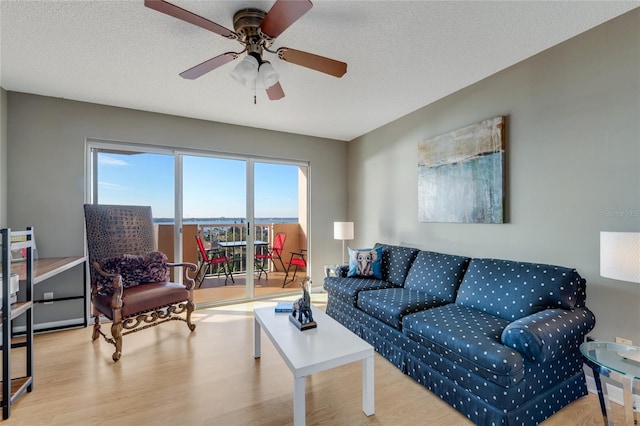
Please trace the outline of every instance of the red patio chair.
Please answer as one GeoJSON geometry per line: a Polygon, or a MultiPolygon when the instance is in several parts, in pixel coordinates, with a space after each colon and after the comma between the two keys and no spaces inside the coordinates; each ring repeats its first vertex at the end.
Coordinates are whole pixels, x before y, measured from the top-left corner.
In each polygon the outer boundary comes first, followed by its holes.
{"type": "Polygon", "coordinates": [[[305,257],[306,249],[301,249],[300,252],[291,252],[291,257],[287,267],[285,276],[283,284],[283,288],[290,282],[294,282],[297,271],[300,267],[305,268],[307,267],[307,263],[305,257]],[[287,280],[292,266],[295,267],[292,278],[289,280],[287,280]]]}
{"type": "Polygon", "coordinates": [[[200,237],[196,236],[195,238],[197,243],[201,259],[199,267],[196,273],[196,281],[199,281],[198,288],[202,285],[204,279],[208,273],[213,273],[213,266],[217,265],[218,278],[220,275],[220,267],[225,275],[225,287],[229,278],[234,283],[235,283],[230,266],[231,259],[225,255],[224,250],[216,248],[206,250],[200,237]],[[200,274],[204,268],[204,273],[200,274]]]}
{"type": "Polygon", "coordinates": [[[265,265],[268,267],[268,261],[278,260],[280,262],[283,272],[287,269],[284,264],[282,257],[286,237],[286,233],[280,232],[276,234],[272,247],[267,247],[266,252],[260,253],[256,253],[254,257],[255,261],[254,264],[258,273],[258,280],[264,272],[266,279],[268,279],[268,274],[265,265]]]}

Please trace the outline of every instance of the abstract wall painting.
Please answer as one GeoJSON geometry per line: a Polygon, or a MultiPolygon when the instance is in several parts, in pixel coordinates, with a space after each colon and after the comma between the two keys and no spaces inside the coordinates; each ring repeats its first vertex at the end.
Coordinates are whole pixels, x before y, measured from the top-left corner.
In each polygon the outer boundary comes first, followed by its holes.
{"type": "Polygon", "coordinates": [[[418,201],[420,222],[479,223],[504,223],[504,116],[498,116],[445,134],[421,141],[418,145],[418,201]]]}

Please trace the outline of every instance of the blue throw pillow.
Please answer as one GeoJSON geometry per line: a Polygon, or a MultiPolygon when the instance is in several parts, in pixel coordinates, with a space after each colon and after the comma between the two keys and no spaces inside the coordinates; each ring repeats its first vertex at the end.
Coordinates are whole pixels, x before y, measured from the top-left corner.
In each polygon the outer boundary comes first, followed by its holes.
{"type": "Polygon", "coordinates": [[[347,276],[350,277],[361,277],[382,279],[382,270],[381,266],[382,254],[382,247],[375,247],[377,248],[357,249],[349,248],[349,270],[347,276]]]}

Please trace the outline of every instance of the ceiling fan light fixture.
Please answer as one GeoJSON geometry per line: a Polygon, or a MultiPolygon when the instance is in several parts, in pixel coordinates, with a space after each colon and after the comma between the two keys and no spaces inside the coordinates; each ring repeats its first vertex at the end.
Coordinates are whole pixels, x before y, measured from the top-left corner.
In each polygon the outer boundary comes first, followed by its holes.
{"type": "Polygon", "coordinates": [[[268,98],[272,100],[282,99],[285,95],[279,81],[279,76],[270,63],[262,60],[263,51],[275,54],[281,60],[340,78],[347,72],[347,64],[333,59],[286,47],[279,47],[276,51],[270,50],[275,39],[312,8],[312,0],[276,0],[268,12],[253,8],[243,8],[233,15],[233,31],[203,17],[164,0],[144,0],[145,6],[151,9],[205,29],[228,39],[237,41],[245,47],[241,52],[227,52],[205,61],[179,74],[182,78],[194,80],[238,58],[243,52],[247,54],[230,73],[231,77],[244,86],[253,88],[255,101],[255,92],[257,88],[266,89],[268,98]]]}
{"type": "Polygon", "coordinates": [[[232,78],[233,78],[241,84],[245,85],[255,80],[258,75],[259,61],[252,55],[248,55],[240,61],[234,68],[230,74],[232,78]]]}
{"type": "Polygon", "coordinates": [[[260,66],[258,72],[258,78],[261,82],[264,88],[267,89],[271,87],[276,84],[279,80],[279,76],[273,67],[269,62],[265,61],[260,66]]]}

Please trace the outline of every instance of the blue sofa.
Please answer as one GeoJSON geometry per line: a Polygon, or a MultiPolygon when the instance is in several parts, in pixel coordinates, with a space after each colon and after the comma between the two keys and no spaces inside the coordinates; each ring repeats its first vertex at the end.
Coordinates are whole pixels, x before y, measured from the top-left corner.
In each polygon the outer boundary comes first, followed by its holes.
{"type": "Polygon", "coordinates": [[[338,268],[338,277],[325,277],[324,288],[328,294],[326,313],[374,346],[377,351],[402,371],[426,387],[478,425],[535,425],[587,393],[579,346],[595,325],[595,316],[586,306],[586,281],[573,269],[557,266],[496,259],[470,258],[385,244],[375,244],[382,249],[382,279],[346,276],[347,268],[338,268]]]}

